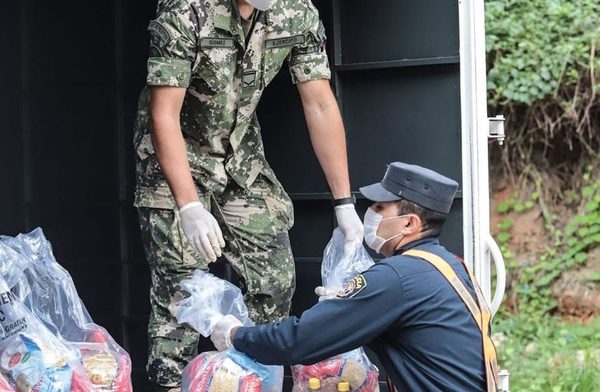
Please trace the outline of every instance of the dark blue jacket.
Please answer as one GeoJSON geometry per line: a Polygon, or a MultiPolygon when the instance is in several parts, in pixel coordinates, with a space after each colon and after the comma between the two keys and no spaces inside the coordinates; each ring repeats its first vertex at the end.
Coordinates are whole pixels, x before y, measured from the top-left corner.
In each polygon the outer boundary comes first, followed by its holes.
{"type": "Polygon", "coordinates": [[[395,386],[401,391],[485,391],[485,373],[481,333],[471,315],[458,295],[440,272],[423,260],[398,254],[413,248],[435,253],[449,263],[475,299],[472,282],[457,258],[440,245],[436,236],[412,242],[396,255],[376,264],[363,273],[346,291],[342,298],[323,301],[304,312],[300,318],[293,317],[278,323],[238,329],[233,341],[235,348],[263,363],[285,365],[298,364],[310,364],[368,344],[377,354],[395,386]]]}

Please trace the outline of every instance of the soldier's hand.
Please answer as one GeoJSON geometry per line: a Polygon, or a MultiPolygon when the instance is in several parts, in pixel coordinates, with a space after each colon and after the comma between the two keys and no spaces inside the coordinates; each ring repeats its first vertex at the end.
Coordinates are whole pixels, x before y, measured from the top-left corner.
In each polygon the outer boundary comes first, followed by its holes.
{"type": "Polygon", "coordinates": [[[336,298],[337,292],[336,290],[332,289],[328,289],[322,286],[319,286],[315,288],[315,293],[319,298],[319,302],[323,301],[324,300],[332,299],[336,298]]]}
{"type": "Polygon", "coordinates": [[[353,204],[344,204],[335,207],[335,211],[338,224],[345,237],[345,241],[348,243],[355,243],[360,244],[363,240],[364,229],[363,224],[356,211],[353,204]]]}
{"type": "Polygon", "coordinates": [[[222,249],[225,245],[221,230],[216,220],[212,214],[204,208],[200,202],[192,202],[185,205],[179,209],[182,229],[184,233],[194,249],[204,258],[210,262],[213,262],[222,255],[222,249]]]}
{"type": "Polygon", "coordinates": [[[241,327],[243,326],[241,322],[233,315],[225,315],[218,321],[214,328],[210,338],[213,343],[218,351],[223,351],[228,349],[233,348],[232,337],[231,335],[234,328],[241,327]]]}

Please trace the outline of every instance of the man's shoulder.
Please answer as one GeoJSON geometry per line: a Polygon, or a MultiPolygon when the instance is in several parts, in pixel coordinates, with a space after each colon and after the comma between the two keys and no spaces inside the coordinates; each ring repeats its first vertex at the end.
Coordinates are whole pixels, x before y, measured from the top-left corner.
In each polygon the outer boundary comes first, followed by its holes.
{"type": "Polygon", "coordinates": [[[319,18],[319,12],[310,0],[279,0],[269,12],[271,27],[276,31],[282,33],[285,31],[291,33],[295,33],[304,31],[310,28],[319,18]]]}

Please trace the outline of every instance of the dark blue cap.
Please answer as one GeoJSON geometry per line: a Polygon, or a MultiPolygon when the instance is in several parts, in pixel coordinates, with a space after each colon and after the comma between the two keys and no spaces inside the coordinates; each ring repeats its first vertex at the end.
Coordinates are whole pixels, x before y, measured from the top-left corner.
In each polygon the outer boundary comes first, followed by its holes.
{"type": "Polygon", "coordinates": [[[374,202],[388,202],[404,199],[434,211],[445,213],[449,212],[455,195],[459,186],[457,182],[434,171],[417,165],[413,165],[399,162],[389,164],[386,172],[381,182],[360,188],[361,195],[374,202]]]}

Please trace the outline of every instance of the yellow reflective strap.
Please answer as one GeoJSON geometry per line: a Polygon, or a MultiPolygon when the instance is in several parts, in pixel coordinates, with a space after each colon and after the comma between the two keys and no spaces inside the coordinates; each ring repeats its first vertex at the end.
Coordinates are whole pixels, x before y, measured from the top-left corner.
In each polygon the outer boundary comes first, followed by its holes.
{"type": "Polygon", "coordinates": [[[472,272],[466,265],[464,266],[474,287],[477,299],[477,302],[475,301],[450,265],[442,258],[432,253],[420,250],[412,249],[403,253],[403,255],[415,257],[425,260],[434,266],[445,278],[451,285],[457,293],[471,314],[477,325],[482,333],[482,345],[485,365],[487,390],[489,392],[496,392],[497,379],[498,371],[496,349],[489,335],[489,330],[491,318],[491,314],[479,286],[473,276],[472,272]]]}

